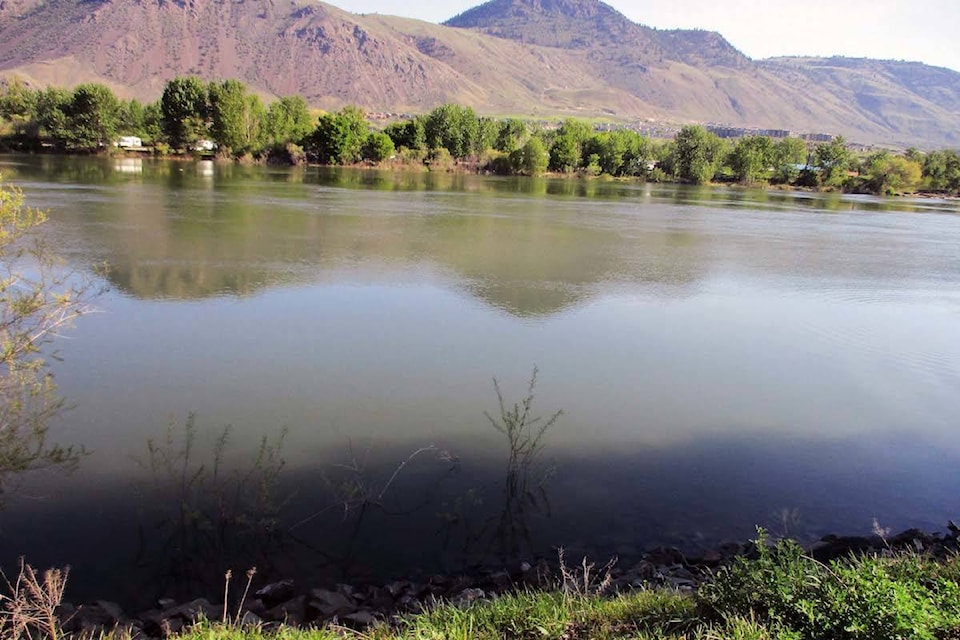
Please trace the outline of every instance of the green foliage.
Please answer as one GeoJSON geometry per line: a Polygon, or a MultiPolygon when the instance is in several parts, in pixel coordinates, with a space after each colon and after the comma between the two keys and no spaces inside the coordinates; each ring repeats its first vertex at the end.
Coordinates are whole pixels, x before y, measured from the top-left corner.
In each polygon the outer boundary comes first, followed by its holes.
{"type": "Polygon", "coordinates": [[[817,167],[819,172],[818,176],[820,185],[835,187],[842,186],[852,163],[853,157],[846,145],[845,139],[840,135],[827,143],[822,143],[815,147],[813,164],[817,167]]]}
{"type": "Polygon", "coordinates": [[[772,548],[762,531],[757,543],[758,558],[754,560],[738,559],[734,565],[720,570],[713,583],[701,587],[696,598],[708,616],[720,620],[735,616],[754,619],[771,626],[792,630],[801,638],[812,640],[823,638],[842,640],[892,638],[927,640],[948,637],[960,629],[960,589],[954,572],[941,573],[935,562],[918,555],[905,555],[887,558],[867,556],[848,561],[824,565],[806,556],[795,542],[782,541],[772,548]]]}
{"type": "Polygon", "coordinates": [[[196,141],[207,135],[207,120],[209,111],[207,102],[208,96],[207,85],[199,78],[191,76],[174,78],[166,83],[161,99],[162,129],[170,144],[177,149],[196,141]]]}
{"type": "Polygon", "coordinates": [[[477,138],[473,146],[475,154],[480,154],[493,148],[498,138],[500,130],[499,123],[494,119],[487,117],[479,117],[477,124],[477,138]]]}
{"type": "Polygon", "coordinates": [[[682,128],[674,140],[673,155],[670,164],[675,176],[682,181],[697,184],[703,184],[713,179],[720,167],[723,159],[724,144],[722,140],[702,127],[689,125],[682,128]]]}
{"type": "Polygon", "coordinates": [[[499,122],[497,134],[492,146],[496,150],[508,153],[519,150],[529,135],[526,123],[522,120],[515,118],[509,118],[499,122]]]}
{"type": "Polygon", "coordinates": [[[549,154],[542,140],[535,136],[528,139],[519,152],[519,162],[518,167],[519,171],[529,176],[534,176],[543,174],[547,169],[549,162],[549,154]]]}
{"type": "Polygon", "coordinates": [[[434,148],[425,157],[424,162],[430,171],[449,171],[453,169],[455,165],[455,161],[453,157],[446,148],[434,148]]]}
{"type": "Polygon", "coordinates": [[[306,149],[323,164],[352,164],[362,159],[363,149],[369,134],[369,126],[367,122],[365,112],[358,107],[350,105],[345,107],[338,112],[321,116],[317,128],[306,140],[306,149]]]}
{"type": "Polygon", "coordinates": [[[933,190],[960,194],[960,154],[952,150],[940,150],[929,153],[924,160],[923,167],[923,176],[928,187],[933,190]]]}
{"type": "Polygon", "coordinates": [[[865,174],[867,188],[872,193],[880,195],[891,195],[915,190],[922,180],[922,167],[919,163],[904,156],[895,156],[887,152],[881,152],[868,157],[860,174],[865,174]]]}
{"type": "Polygon", "coordinates": [[[773,183],[778,184],[790,184],[797,180],[800,173],[800,166],[806,163],[808,152],[806,143],[798,138],[789,137],[781,139],[774,144],[772,155],[773,172],[773,183]]]}
{"type": "Polygon", "coordinates": [[[550,155],[549,170],[560,172],[571,172],[580,168],[583,163],[584,151],[584,146],[593,133],[592,127],[584,121],[571,118],[565,120],[557,132],[550,149],[550,155]]]}
{"type": "Polygon", "coordinates": [[[472,108],[453,104],[444,104],[429,113],[424,122],[426,142],[429,148],[434,149],[442,148],[447,150],[453,158],[462,159],[479,152],[480,136],[480,125],[476,114],[472,108]]]}
{"type": "Polygon", "coordinates": [[[121,135],[140,135],[144,138],[145,128],[146,107],[137,100],[124,101],[119,103],[117,109],[117,132],[121,135]]]}
{"type": "Polygon", "coordinates": [[[306,101],[300,95],[290,97],[283,97],[269,105],[266,112],[263,125],[265,139],[270,144],[300,143],[314,130],[313,120],[310,115],[306,101]]]}
{"type": "Polygon", "coordinates": [[[85,299],[88,293],[87,285],[69,285],[67,276],[57,275],[56,262],[45,245],[34,236],[35,229],[47,219],[42,212],[24,206],[22,193],[18,189],[0,184],[0,497],[13,475],[40,468],[57,467],[69,469],[75,467],[84,451],[80,449],[51,444],[48,440],[48,422],[60,412],[63,406],[42,353],[56,334],[88,309],[85,299]],[[30,275],[18,269],[25,261],[31,262],[30,275]]]}
{"type": "Polygon", "coordinates": [[[262,123],[265,118],[265,111],[258,96],[247,93],[246,86],[237,80],[226,80],[220,83],[212,82],[208,88],[208,110],[210,122],[210,133],[214,141],[221,147],[239,154],[258,150],[262,148],[264,139],[262,123]]]}
{"type": "Polygon", "coordinates": [[[63,108],[66,119],[64,127],[68,148],[80,150],[94,150],[111,145],[117,135],[119,102],[110,89],[100,84],[84,84],[76,87],[69,102],[63,108]]]}
{"type": "Polygon", "coordinates": [[[426,150],[427,146],[425,124],[425,119],[420,117],[409,120],[392,123],[386,127],[384,131],[392,140],[396,148],[405,148],[411,150],[426,150]]]}
{"type": "Polygon", "coordinates": [[[596,155],[596,163],[602,173],[618,177],[626,176],[639,177],[645,177],[648,172],[648,164],[654,160],[654,150],[649,141],[637,133],[626,129],[623,129],[594,135],[584,144],[584,154],[588,159],[596,155]]]}
{"type": "Polygon", "coordinates": [[[385,132],[371,132],[365,141],[362,153],[363,159],[378,163],[391,158],[395,152],[395,147],[392,139],[385,132]]]}
{"type": "Polygon", "coordinates": [[[27,134],[36,113],[39,93],[30,89],[22,82],[15,78],[6,84],[0,96],[0,118],[8,122],[12,128],[15,135],[23,136],[27,134]]]}
{"type": "Polygon", "coordinates": [[[737,180],[744,184],[753,184],[763,180],[774,158],[774,145],[770,138],[763,136],[747,136],[739,139],[731,152],[728,162],[737,180]]]}

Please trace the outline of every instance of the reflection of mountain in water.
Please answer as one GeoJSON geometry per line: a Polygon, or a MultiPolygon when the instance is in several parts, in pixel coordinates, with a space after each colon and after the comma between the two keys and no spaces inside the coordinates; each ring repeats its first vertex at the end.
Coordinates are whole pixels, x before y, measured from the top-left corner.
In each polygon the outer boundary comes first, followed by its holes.
{"type": "MultiPolygon", "coordinates": [[[[344,277],[344,273],[394,274],[426,267],[445,276],[452,273],[460,288],[498,308],[515,315],[546,315],[580,304],[603,282],[660,282],[676,288],[697,280],[701,262],[668,257],[677,243],[677,231],[647,231],[631,239],[607,224],[601,210],[584,212],[621,187],[574,181],[492,180],[473,176],[349,171],[276,171],[217,165],[211,177],[208,166],[147,162],[137,176],[104,175],[109,187],[56,217],[80,225],[87,251],[110,265],[109,279],[116,288],[139,298],[193,299],[221,295],[248,295],[276,285],[344,277]],[[78,209],[83,220],[71,218],[78,209]]],[[[87,180],[99,174],[87,168],[73,179],[61,169],[55,180],[87,180]]],[[[684,243],[696,245],[698,237],[682,233],[684,243]]]]}

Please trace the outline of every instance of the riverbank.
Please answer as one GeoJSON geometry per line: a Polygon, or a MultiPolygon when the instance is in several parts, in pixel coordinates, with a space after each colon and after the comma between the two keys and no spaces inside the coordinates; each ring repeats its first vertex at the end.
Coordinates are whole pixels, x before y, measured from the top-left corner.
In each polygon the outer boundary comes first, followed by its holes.
{"type": "Polygon", "coordinates": [[[65,602],[56,608],[58,631],[83,637],[159,638],[172,636],[249,638],[281,633],[284,639],[302,632],[311,638],[369,637],[372,629],[378,638],[517,637],[573,638],[665,637],[725,638],[882,637],[940,638],[950,635],[865,635],[855,632],[818,636],[804,635],[803,629],[825,624],[816,609],[862,618],[868,625],[905,624],[911,616],[924,618],[908,624],[934,624],[960,632],[960,530],[950,524],[947,534],[931,534],[913,529],[889,537],[878,527],[874,536],[828,536],[804,548],[789,539],[773,543],[762,531],[755,542],[727,544],[697,556],[686,556],[676,548],[655,548],[630,567],[620,567],[613,558],[602,566],[587,559],[565,557],[561,549],[555,562],[519,563],[511,567],[454,576],[434,576],[375,585],[297,585],[291,579],[258,586],[255,568],[242,575],[225,574],[225,587],[220,599],[201,598],[179,603],[162,598],[153,609],[129,615],[113,602],[98,601],[77,606],[65,602]],[[920,613],[933,606],[942,609],[943,621],[920,613]],[[858,602],[863,611],[851,610],[851,602],[858,602]]]}

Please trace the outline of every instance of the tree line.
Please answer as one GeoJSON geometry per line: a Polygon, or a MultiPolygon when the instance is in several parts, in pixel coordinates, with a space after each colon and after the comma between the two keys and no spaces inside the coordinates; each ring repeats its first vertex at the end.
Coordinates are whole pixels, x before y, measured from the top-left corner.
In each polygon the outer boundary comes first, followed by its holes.
{"type": "Polygon", "coordinates": [[[710,182],[766,183],[885,194],[925,190],[960,194],[960,155],[955,151],[855,154],[841,137],[812,146],[795,137],[775,139],[757,135],[732,141],[720,138],[701,126],[684,126],[673,140],[653,140],[628,129],[597,132],[591,122],[570,118],[551,128],[516,118],[495,119],[478,115],[470,106],[443,104],[428,113],[391,123],[381,131],[372,128],[363,110],[353,106],[314,116],[302,96],[283,97],[266,105],[239,80],[206,82],[193,76],[168,80],[158,101],[151,103],[120,99],[104,84],[82,84],[70,91],[58,88],[32,89],[14,80],[0,92],[0,117],[6,124],[5,146],[28,151],[46,146],[62,151],[95,152],[111,145],[120,136],[138,136],[160,153],[195,150],[201,141],[210,140],[224,156],[342,165],[388,161],[447,169],[459,165],[505,175],[539,175],[547,172],[702,184],[710,182]]]}

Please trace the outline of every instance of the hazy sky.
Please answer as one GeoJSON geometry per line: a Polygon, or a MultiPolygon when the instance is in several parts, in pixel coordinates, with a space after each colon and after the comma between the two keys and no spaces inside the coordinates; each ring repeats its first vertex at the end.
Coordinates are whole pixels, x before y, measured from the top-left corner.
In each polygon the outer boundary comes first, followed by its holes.
{"type": "MultiPolygon", "coordinates": [[[[837,55],[915,60],[960,70],[960,39],[956,36],[960,23],[960,0],[808,0],[790,2],[767,0],[607,0],[609,4],[636,22],[659,28],[702,28],[719,31],[734,45],[750,57],[763,58],[778,55],[837,55]]],[[[441,22],[456,14],[479,4],[480,0],[422,0],[418,2],[395,0],[333,0],[332,4],[354,13],[384,13],[441,22]]]]}

